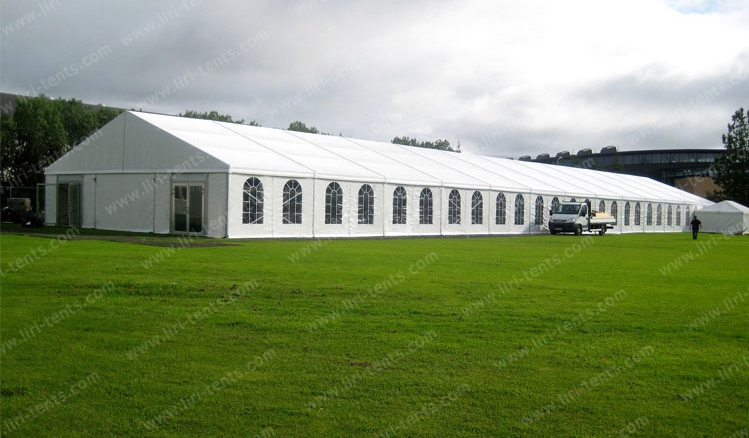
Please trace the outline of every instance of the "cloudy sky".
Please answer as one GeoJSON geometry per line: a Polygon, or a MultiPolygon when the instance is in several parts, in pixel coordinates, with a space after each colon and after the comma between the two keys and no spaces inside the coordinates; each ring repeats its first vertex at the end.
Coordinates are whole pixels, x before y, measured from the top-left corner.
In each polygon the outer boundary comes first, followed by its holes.
{"type": "Polygon", "coordinates": [[[310,0],[127,0],[3,0],[0,7],[0,90],[11,93],[80,99],[84,102],[170,114],[187,110],[216,111],[281,129],[296,119],[332,134],[383,141],[405,135],[424,140],[447,139],[469,153],[509,157],[618,145],[620,150],[722,147],[720,138],[736,109],[749,106],[749,3],[745,0],[380,0],[376,1],[310,0]]]}

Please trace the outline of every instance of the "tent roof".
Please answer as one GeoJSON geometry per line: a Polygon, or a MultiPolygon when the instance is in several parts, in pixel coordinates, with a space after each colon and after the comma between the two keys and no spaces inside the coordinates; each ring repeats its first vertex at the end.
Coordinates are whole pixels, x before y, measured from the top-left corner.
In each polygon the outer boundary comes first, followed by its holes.
{"type": "Polygon", "coordinates": [[[379,182],[398,184],[493,190],[558,196],[562,198],[597,198],[710,205],[710,201],[648,178],[590,170],[405,146],[388,143],[298,132],[205,120],[128,111],[120,115],[85,142],[46,169],[46,174],[75,174],[95,172],[169,172],[190,156],[200,158],[181,168],[181,172],[223,171],[235,173],[379,182]]]}
{"type": "Polygon", "coordinates": [[[740,212],[745,214],[749,214],[749,208],[733,201],[725,200],[705,207],[698,211],[703,212],[740,212]]]}

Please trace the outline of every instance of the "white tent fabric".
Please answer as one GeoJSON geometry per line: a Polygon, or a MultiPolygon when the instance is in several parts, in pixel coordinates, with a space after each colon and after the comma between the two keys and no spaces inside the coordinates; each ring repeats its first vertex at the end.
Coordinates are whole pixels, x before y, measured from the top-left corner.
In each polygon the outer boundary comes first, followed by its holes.
{"type": "Polygon", "coordinates": [[[728,234],[745,234],[749,233],[749,208],[732,201],[726,200],[700,209],[696,213],[702,225],[702,231],[706,232],[728,234]]]}
{"type": "Polygon", "coordinates": [[[163,233],[176,232],[180,226],[178,214],[193,218],[202,234],[217,237],[328,237],[544,233],[551,203],[572,198],[591,200],[594,206],[616,211],[618,224],[613,232],[676,232],[686,230],[689,212],[713,204],[705,199],[643,177],[411,147],[380,142],[138,112],[125,112],[46,169],[46,222],[51,223],[78,220],[83,227],[163,233]],[[298,184],[300,220],[289,221],[289,206],[285,197],[292,182],[298,184]],[[248,199],[247,182],[262,183],[260,203],[248,199]],[[364,217],[362,195],[366,189],[372,193],[368,216],[364,217]],[[189,191],[194,200],[186,213],[180,190],[189,191]],[[331,214],[329,190],[334,186],[340,194],[331,214]],[[262,209],[248,220],[248,207],[262,209]],[[81,204],[79,213],[73,210],[77,201],[81,204]],[[396,203],[395,192],[403,194],[396,203]]]}

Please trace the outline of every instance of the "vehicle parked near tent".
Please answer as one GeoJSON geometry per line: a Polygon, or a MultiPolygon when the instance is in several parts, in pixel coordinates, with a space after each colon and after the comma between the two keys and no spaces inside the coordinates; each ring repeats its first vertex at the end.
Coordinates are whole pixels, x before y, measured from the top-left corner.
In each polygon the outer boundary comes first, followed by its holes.
{"type": "Polygon", "coordinates": [[[591,208],[589,200],[588,202],[564,202],[559,204],[556,209],[552,211],[548,225],[551,234],[556,234],[560,232],[572,232],[579,236],[584,231],[593,232],[597,231],[601,235],[605,234],[607,229],[612,228],[616,225],[616,218],[607,213],[594,211],[591,208]]]}

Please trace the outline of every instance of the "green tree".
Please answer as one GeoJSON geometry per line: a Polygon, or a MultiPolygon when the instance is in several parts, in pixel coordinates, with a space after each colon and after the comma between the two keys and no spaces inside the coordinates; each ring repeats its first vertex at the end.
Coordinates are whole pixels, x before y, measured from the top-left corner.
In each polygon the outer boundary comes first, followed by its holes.
{"type": "Polygon", "coordinates": [[[433,142],[425,141],[420,141],[415,138],[411,138],[407,136],[402,137],[395,137],[390,143],[397,144],[426,148],[442,150],[454,152],[460,152],[460,144],[458,144],[457,149],[453,149],[450,145],[450,141],[440,139],[433,142]]]}
{"type": "Polygon", "coordinates": [[[117,115],[118,111],[87,106],[75,99],[66,100],[60,99],[53,100],[42,96],[18,98],[16,112],[2,116],[2,129],[0,141],[2,145],[2,164],[0,175],[3,185],[20,186],[33,186],[44,181],[44,169],[117,115]]]}
{"type": "Polygon", "coordinates": [[[231,115],[227,115],[221,114],[214,110],[207,112],[200,112],[193,110],[188,110],[183,113],[178,114],[178,116],[183,117],[209,120],[232,123],[241,124],[246,124],[252,126],[260,126],[255,120],[245,123],[245,119],[234,120],[231,115]]]}
{"type": "Polygon", "coordinates": [[[298,121],[294,121],[289,124],[288,130],[293,131],[311,133],[315,134],[319,134],[321,132],[317,128],[313,126],[308,128],[304,122],[298,121]]]}
{"type": "Polygon", "coordinates": [[[744,205],[749,205],[749,124],[743,106],[733,114],[731,123],[727,125],[727,133],[722,135],[722,141],[726,150],[725,154],[715,160],[715,169],[716,173],[715,182],[722,188],[715,194],[724,199],[729,199],[744,205]]]}

